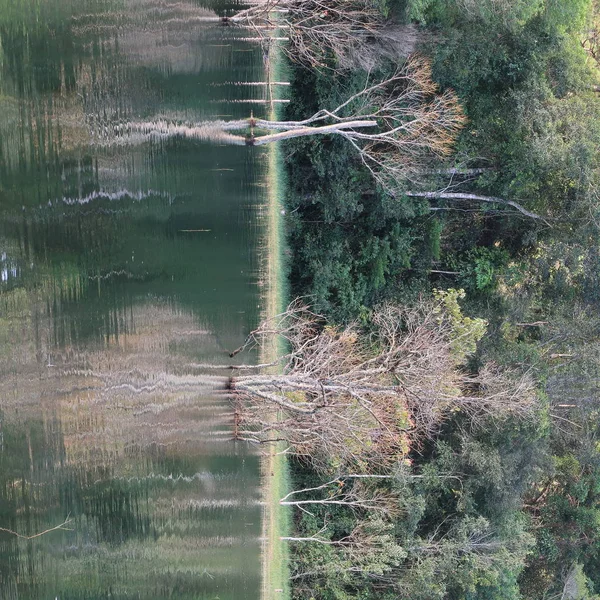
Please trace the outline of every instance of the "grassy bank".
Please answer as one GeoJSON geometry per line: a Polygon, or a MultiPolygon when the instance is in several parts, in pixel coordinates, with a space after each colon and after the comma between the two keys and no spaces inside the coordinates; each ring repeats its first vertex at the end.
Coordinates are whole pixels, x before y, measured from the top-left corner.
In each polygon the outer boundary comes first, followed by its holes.
{"type": "MultiPolygon", "coordinates": [[[[263,485],[265,505],[263,517],[263,577],[262,598],[265,600],[290,598],[288,545],[280,539],[288,532],[291,522],[291,513],[289,508],[280,506],[279,499],[289,490],[289,473],[286,457],[278,453],[283,449],[275,446],[269,446],[263,461],[263,485]]],[[[284,170],[280,147],[275,144],[268,148],[268,170],[267,185],[268,195],[264,271],[263,278],[266,284],[264,317],[268,319],[282,312],[286,305],[289,297],[284,256],[285,241],[283,219],[283,198],[285,187],[284,170]]],[[[275,49],[271,53],[267,74],[269,80],[281,81],[283,65],[275,49]]],[[[272,345],[263,349],[262,362],[272,362],[284,349],[275,341],[272,345]]],[[[278,105],[272,103],[270,119],[279,117],[278,105]]]]}

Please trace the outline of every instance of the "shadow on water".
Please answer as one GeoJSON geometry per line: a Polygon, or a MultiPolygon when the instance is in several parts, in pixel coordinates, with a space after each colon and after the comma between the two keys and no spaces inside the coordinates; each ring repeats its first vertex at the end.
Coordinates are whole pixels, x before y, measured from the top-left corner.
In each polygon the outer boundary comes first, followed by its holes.
{"type": "Polygon", "coordinates": [[[232,440],[233,413],[225,395],[226,374],[201,365],[223,362],[225,351],[238,346],[259,316],[261,299],[257,245],[262,233],[266,155],[259,151],[211,142],[210,135],[159,135],[143,123],[195,124],[222,118],[237,120],[247,117],[249,106],[232,101],[255,98],[257,90],[228,81],[260,81],[264,71],[260,49],[233,39],[233,33],[212,23],[230,5],[146,0],[0,0],[0,527],[28,537],[70,519],[66,527],[28,541],[0,530],[0,598],[64,599],[259,598],[261,520],[258,455],[232,440]]]}

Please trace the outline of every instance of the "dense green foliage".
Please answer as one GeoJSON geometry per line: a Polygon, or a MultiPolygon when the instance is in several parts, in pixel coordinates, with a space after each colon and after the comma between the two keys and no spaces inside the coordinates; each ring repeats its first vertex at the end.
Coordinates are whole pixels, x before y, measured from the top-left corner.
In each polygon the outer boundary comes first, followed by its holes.
{"type": "MultiPolygon", "coordinates": [[[[469,370],[488,360],[530,371],[539,383],[540,411],[534,422],[507,421],[475,427],[458,413],[436,438],[415,449],[389,485],[401,491],[402,510],[391,532],[378,525],[387,538],[389,563],[351,571],[348,555],[336,545],[299,542],[294,546],[296,598],[401,598],[510,599],[589,598],[600,593],[600,448],[598,440],[600,353],[600,280],[599,181],[600,105],[597,64],[581,44],[596,31],[596,8],[590,0],[398,0],[388,6],[390,15],[418,24],[423,41],[421,51],[431,58],[437,84],[457,91],[469,119],[450,161],[433,163],[429,169],[401,185],[393,198],[379,190],[351,147],[342,139],[302,139],[286,144],[289,174],[288,215],[292,283],[294,294],[311,297],[315,307],[335,323],[367,318],[370,308],[385,299],[406,304],[437,289],[464,288],[463,310],[488,321],[488,332],[468,362],[469,370]],[[408,197],[406,192],[443,190],[513,201],[542,218],[533,220],[504,202],[408,197]],[[496,551],[468,547],[473,539],[494,540],[496,551]]],[[[364,83],[365,73],[317,73],[295,68],[289,118],[302,118],[323,107],[333,107],[364,83]]],[[[307,536],[325,524],[331,540],[343,539],[369,514],[321,507],[312,515],[298,514],[297,531],[307,536]]],[[[314,482],[316,475],[301,461],[294,470],[298,488],[314,482]]]]}
{"type": "MultiPolygon", "coordinates": [[[[311,295],[317,308],[337,320],[348,320],[360,315],[361,311],[399,289],[409,290],[412,280],[416,281],[415,290],[425,285],[428,256],[433,256],[438,235],[435,222],[429,220],[420,200],[399,202],[376,189],[372,179],[349,144],[338,138],[316,140],[301,138],[286,145],[288,172],[289,241],[293,254],[291,281],[295,295],[311,295]],[[406,279],[400,287],[398,278],[406,279]]],[[[316,111],[321,106],[334,106],[364,85],[364,73],[359,73],[350,78],[345,74],[325,77],[298,68],[295,72],[293,103],[289,111],[290,117],[301,117],[316,111]]]]}

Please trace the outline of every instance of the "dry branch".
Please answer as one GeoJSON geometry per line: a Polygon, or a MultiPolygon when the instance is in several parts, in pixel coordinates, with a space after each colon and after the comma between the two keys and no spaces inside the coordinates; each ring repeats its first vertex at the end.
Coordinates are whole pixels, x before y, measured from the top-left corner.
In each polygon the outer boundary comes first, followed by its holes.
{"type": "Polygon", "coordinates": [[[480,203],[484,203],[505,205],[514,208],[523,215],[534,220],[541,220],[548,224],[544,218],[537,214],[527,210],[520,204],[515,201],[496,197],[484,196],[476,194],[457,192],[432,191],[426,192],[410,191],[405,194],[411,197],[422,197],[428,199],[463,200],[472,201],[480,203]]]}
{"type": "Polygon", "coordinates": [[[408,26],[391,28],[377,4],[370,0],[286,0],[269,0],[252,6],[224,19],[224,24],[244,27],[254,32],[257,38],[268,44],[272,39],[271,34],[278,30],[285,31],[289,42],[284,48],[290,59],[313,68],[343,68],[356,67],[371,68],[379,57],[397,58],[411,53],[416,45],[417,35],[415,28],[408,26]]]}
{"type": "Polygon", "coordinates": [[[54,527],[48,529],[31,535],[24,535],[17,532],[13,530],[6,528],[0,527],[0,532],[4,532],[9,534],[20,539],[29,540],[37,538],[57,530],[66,531],[72,531],[72,529],[64,527],[72,521],[68,516],[67,519],[58,525],[54,527]]]}
{"type": "Polygon", "coordinates": [[[140,142],[178,137],[238,145],[262,145],[301,136],[324,135],[338,135],[347,140],[356,150],[360,159],[375,178],[389,193],[394,194],[397,187],[407,180],[411,181],[431,165],[432,160],[449,155],[456,138],[466,121],[456,94],[450,90],[440,93],[432,79],[431,64],[424,58],[414,54],[389,78],[375,82],[367,81],[364,88],[333,109],[322,109],[304,120],[290,121],[273,121],[253,118],[230,121],[211,121],[185,124],[165,121],[138,122],[116,127],[114,133],[121,143],[140,142]],[[233,133],[250,130],[248,135],[233,133]]]}
{"type": "Polygon", "coordinates": [[[476,424],[491,418],[502,418],[510,414],[525,416],[533,410],[535,403],[534,385],[529,377],[487,365],[476,374],[467,373],[456,357],[452,327],[438,304],[424,304],[413,309],[402,309],[389,305],[381,306],[373,315],[369,335],[355,324],[341,329],[326,326],[323,320],[300,302],[295,302],[278,318],[263,323],[247,340],[245,347],[270,341],[273,336],[281,336],[290,348],[281,359],[281,374],[262,373],[234,378],[231,387],[237,394],[237,412],[240,416],[239,438],[261,443],[276,439],[284,439],[296,454],[307,457],[318,468],[326,472],[333,464],[339,469],[352,469],[356,473],[375,472],[391,468],[408,450],[409,444],[434,435],[446,417],[460,410],[476,424]]]}
{"type": "Polygon", "coordinates": [[[277,129],[282,133],[253,138],[248,142],[254,145],[260,145],[292,137],[326,133],[343,136],[356,149],[363,163],[384,189],[393,193],[399,183],[416,175],[433,159],[450,155],[456,138],[466,121],[456,94],[450,90],[440,93],[432,79],[430,62],[415,54],[392,77],[372,84],[367,83],[363,89],[332,110],[321,110],[303,121],[274,122],[262,120],[252,120],[257,129],[277,129]]]}

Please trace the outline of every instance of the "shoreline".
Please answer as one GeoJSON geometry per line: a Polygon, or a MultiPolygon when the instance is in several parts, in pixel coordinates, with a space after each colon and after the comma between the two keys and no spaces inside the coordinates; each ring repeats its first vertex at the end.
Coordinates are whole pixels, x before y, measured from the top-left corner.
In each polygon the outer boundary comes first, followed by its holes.
{"type": "MultiPolygon", "coordinates": [[[[290,483],[286,457],[278,452],[284,449],[278,446],[269,445],[261,461],[261,476],[264,502],[262,536],[263,542],[261,599],[266,600],[286,600],[290,598],[289,574],[289,548],[280,538],[286,534],[291,518],[291,511],[287,508],[279,505],[279,499],[286,494],[290,483]]],[[[263,265],[263,278],[265,282],[265,289],[263,319],[269,319],[283,312],[288,299],[283,260],[283,250],[284,240],[282,216],[283,206],[281,199],[285,184],[285,180],[281,158],[281,150],[278,144],[270,144],[268,150],[266,228],[264,249],[266,253],[263,265]]],[[[277,48],[271,49],[265,71],[267,81],[278,80],[280,59],[277,48]]],[[[261,362],[274,362],[283,350],[278,340],[261,350],[261,362]]],[[[276,119],[281,106],[270,101],[269,119],[276,119]]],[[[272,100],[272,88],[268,84],[267,89],[268,99],[272,100]]]]}

